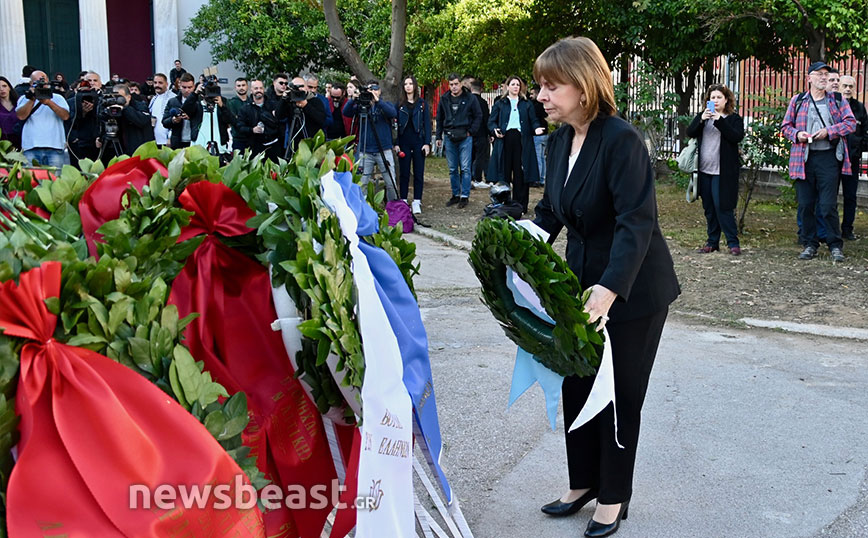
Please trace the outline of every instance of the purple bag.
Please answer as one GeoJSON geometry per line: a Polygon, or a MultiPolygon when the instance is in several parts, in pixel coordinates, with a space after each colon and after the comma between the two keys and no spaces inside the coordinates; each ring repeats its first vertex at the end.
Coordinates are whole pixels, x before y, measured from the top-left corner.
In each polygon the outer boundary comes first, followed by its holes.
{"type": "Polygon", "coordinates": [[[403,200],[393,200],[386,203],[385,209],[389,219],[389,225],[395,227],[399,221],[403,223],[403,233],[411,233],[414,229],[414,220],[410,206],[403,200]]]}

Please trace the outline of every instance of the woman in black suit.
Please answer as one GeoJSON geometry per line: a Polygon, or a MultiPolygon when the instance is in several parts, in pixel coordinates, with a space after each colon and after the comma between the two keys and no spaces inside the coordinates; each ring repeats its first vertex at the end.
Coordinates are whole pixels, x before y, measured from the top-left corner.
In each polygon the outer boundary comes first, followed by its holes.
{"type": "MultiPolygon", "coordinates": [[[[534,77],[542,86],[538,96],[551,120],[565,124],[550,136],[544,197],[536,207],[536,223],[551,234],[551,242],[565,226],[568,234],[566,260],[584,287],[592,290],[585,306],[591,321],[607,327],[613,355],[618,427],[618,438],[624,449],[615,444],[613,407],[608,407],[584,426],[566,434],[570,490],[559,499],[543,507],[543,512],[556,517],[575,513],[591,500],[597,498],[596,510],[584,534],[588,537],[607,536],[617,531],[621,520],[626,518],[632,491],[632,479],[639,432],[640,414],[668,307],[680,292],[667,244],[659,230],[652,167],[644,141],[632,126],[617,117],[612,81],[608,65],[594,42],[584,37],[566,38],[549,47],[535,62],[534,77]]],[[[562,388],[565,425],[569,428],[588,396],[595,378],[565,377],[562,388]]]]}
{"type": "Polygon", "coordinates": [[[528,211],[529,183],[540,183],[533,136],[537,134],[542,134],[546,131],[536,116],[533,105],[523,97],[525,88],[521,79],[515,75],[506,80],[507,95],[493,104],[488,123],[488,130],[495,138],[491,161],[495,166],[500,165],[503,172],[502,181],[512,186],[512,198],[521,204],[524,213],[528,211]]]}
{"type": "Polygon", "coordinates": [[[700,194],[707,223],[707,243],[697,250],[701,253],[708,253],[719,250],[719,242],[722,230],[725,235],[730,254],[737,256],[741,254],[734,212],[738,199],[739,177],[741,165],[738,145],[744,137],[744,126],[742,118],[735,111],[735,99],[733,93],[726,86],[715,84],[708,87],[705,100],[713,104],[713,111],[707,107],[695,117],[687,130],[687,136],[697,139],[698,170],[700,194]]]}

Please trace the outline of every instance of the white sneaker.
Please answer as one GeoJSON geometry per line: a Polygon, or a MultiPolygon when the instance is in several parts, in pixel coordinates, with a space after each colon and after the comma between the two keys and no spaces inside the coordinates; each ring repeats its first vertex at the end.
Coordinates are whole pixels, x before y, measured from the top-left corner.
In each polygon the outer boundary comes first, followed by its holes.
{"type": "Polygon", "coordinates": [[[491,185],[489,183],[482,181],[475,181],[471,184],[476,188],[485,189],[490,188],[491,185]]]}
{"type": "Polygon", "coordinates": [[[418,215],[422,213],[421,206],[421,201],[419,200],[413,200],[411,205],[412,207],[412,212],[414,215],[418,215]]]}

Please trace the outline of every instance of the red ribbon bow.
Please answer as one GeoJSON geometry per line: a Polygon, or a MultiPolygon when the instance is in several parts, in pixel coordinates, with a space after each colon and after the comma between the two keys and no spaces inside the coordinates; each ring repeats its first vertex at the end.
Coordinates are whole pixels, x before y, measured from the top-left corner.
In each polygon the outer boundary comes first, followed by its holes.
{"type": "Polygon", "coordinates": [[[49,312],[43,300],[60,295],[61,264],[51,261],[20,276],[20,286],[9,280],[0,287],[0,325],[7,335],[33,340],[23,345],[16,405],[21,416],[19,458],[11,474],[8,489],[7,521],[10,537],[39,537],[59,534],[72,537],[157,536],[184,535],[265,537],[261,514],[256,508],[215,510],[213,495],[203,507],[159,508],[154,501],[154,490],[163,484],[177,492],[207,485],[234,484],[237,477],[247,478],[221,446],[195,418],[152,383],[121,364],[92,351],[57,342],[52,338],[57,317],[49,312]],[[136,485],[144,486],[148,492],[132,496],[136,485]],[[152,508],[143,508],[147,499],[152,508]],[[134,499],[138,508],[130,508],[134,499]]]}

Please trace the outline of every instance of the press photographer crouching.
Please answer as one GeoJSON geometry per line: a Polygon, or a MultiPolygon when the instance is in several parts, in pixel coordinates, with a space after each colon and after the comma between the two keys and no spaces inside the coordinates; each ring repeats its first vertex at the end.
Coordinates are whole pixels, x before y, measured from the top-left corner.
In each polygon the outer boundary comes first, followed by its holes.
{"type": "Polygon", "coordinates": [[[238,135],[234,143],[237,149],[243,150],[249,147],[254,155],[264,152],[267,158],[276,163],[283,149],[280,143],[280,125],[275,113],[278,104],[273,100],[267,97],[264,84],[261,80],[255,80],[250,83],[251,99],[242,105],[235,119],[235,129],[238,135]]]}
{"type": "Polygon", "coordinates": [[[30,76],[31,83],[30,88],[19,98],[16,109],[18,119],[25,122],[22,131],[22,148],[24,156],[29,160],[59,169],[69,162],[64,152],[65,143],[63,122],[69,118],[69,107],[66,101],[59,93],[62,89],[49,83],[47,75],[41,71],[34,71],[30,76]]]}
{"type": "Polygon", "coordinates": [[[68,134],[67,139],[70,152],[69,159],[72,166],[79,167],[78,160],[83,159],[97,160],[99,153],[99,148],[96,143],[100,135],[100,121],[98,117],[97,107],[99,100],[99,95],[103,86],[100,76],[96,72],[88,71],[84,75],[76,87],[74,95],[67,100],[68,107],[70,111],[70,118],[67,122],[66,126],[68,134]]]}
{"type": "Polygon", "coordinates": [[[132,154],[141,145],[154,139],[154,135],[151,125],[151,118],[147,105],[143,101],[134,99],[130,87],[125,84],[116,84],[108,91],[103,92],[101,96],[99,114],[102,125],[102,134],[98,142],[103,162],[119,154],[132,154]]]}
{"type": "Polygon", "coordinates": [[[361,184],[364,188],[370,181],[375,163],[379,167],[384,179],[387,202],[398,198],[396,187],[395,166],[391,148],[393,147],[391,121],[397,117],[397,110],[392,103],[380,100],[380,92],[379,81],[373,80],[366,86],[361,88],[357,97],[349,99],[343,109],[343,115],[347,117],[355,117],[359,127],[358,150],[361,154],[362,173],[361,184]]]}

